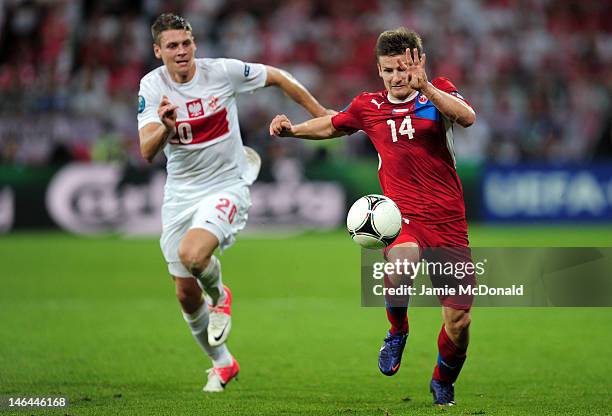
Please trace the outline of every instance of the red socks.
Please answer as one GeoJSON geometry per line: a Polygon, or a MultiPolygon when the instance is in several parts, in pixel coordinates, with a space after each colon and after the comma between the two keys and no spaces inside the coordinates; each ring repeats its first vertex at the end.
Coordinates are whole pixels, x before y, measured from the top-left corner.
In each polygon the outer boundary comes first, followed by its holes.
{"type": "MultiPolygon", "coordinates": [[[[399,333],[403,334],[407,333],[409,328],[407,315],[408,297],[407,295],[399,295],[395,296],[387,295],[385,297],[386,309],[388,320],[391,324],[391,327],[389,331],[391,335],[395,335],[399,333]]],[[[384,280],[384,284],[386,288],[394,287],[389,279],[388,275],[385,275],[384,280]]]]}
{"type": "Polygon", "coordinates": [[[404,334],[408,332],[409,326],[408,327],[407,307],[387,307],[386,310],[388,319],[391,324],[390,332],[392,336],[400,333],[404,334]]]}
{"type": "Polygon", "coordinates": [[[438,360],[433,373],[433,379],[439,381],[454,383],[457,378],[466,359],[466,349],[462,349],[456,346],[451,340],[446,332],[444,325],[443,324],[438,339],[438,360]]]}

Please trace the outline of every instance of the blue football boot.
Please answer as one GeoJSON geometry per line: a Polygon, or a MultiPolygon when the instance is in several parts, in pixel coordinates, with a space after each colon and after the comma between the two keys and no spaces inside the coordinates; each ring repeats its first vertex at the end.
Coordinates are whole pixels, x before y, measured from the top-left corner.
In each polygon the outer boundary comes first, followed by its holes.
{"type": "Polygon", "coordinates": [[[391,376],[398,372],[401,362],[402,356],[408,337],[408,333],[402,334],[401,332],[393,336],[389,331],[380,350],[378,363],[380,371],[387,376],[391,376]]]}
{"type": "Polygon", "coordinates": [[[454,385],[453,383],[435,380],[432,380],[430,384],[430,391],[433,396],[433,404],[441,406],[452,406],[456,404],[454,400],[454,385]]]}

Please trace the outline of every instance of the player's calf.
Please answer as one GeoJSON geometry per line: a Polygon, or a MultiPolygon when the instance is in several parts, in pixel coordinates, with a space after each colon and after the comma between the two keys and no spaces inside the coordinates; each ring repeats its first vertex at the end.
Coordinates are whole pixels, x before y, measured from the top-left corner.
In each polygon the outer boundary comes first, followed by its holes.
{"type": "MultiPolygon", "coordinates": [[[[468,333],[469,319],[465,318],[457,321],[451,325],[459,336],[452,339],[446,323],[441,328],[438,338],[438,356],[436,364],[433,371],[432,380],[441,385],[453,384],[457,379],[467,358],[468,333]]],[[[465,317],[465,314],[457,314],[465,317]]]]}
{"type": "Polygon", "coordinates": [[[181,262],[190,273],[194,276],[201,287],[209,298],[209,303],[215,305],[223,299],[224,294],[221,273],[220,262],[213,254],[219,242],[216,236],[208,230],[198,228],[189,230],[180,243],[178,252],[181,262]]]}
{"type": "Polygon", "coordinates": [[[182,277],[174,277],[176,289],[176,296],[181,306],[182,310],[186,313],[193,313],[198,310],[203,303],[202,294],[202,290],[194,279],[190,277],[186,278],[182,277]]]}
{"type": "Polygon", "coordinates": [[[469,310],[463,309],[457,309],[449,307],[443,307],[443,311],[444,325],[451,341],[460,348],[466,349],[469,343],[469,329],[471,322],[471,315],[469,310]]]}

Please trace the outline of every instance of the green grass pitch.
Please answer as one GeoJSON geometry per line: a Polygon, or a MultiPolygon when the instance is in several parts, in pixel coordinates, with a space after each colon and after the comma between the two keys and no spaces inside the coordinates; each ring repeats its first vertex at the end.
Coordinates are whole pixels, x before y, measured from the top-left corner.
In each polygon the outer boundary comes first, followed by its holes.
{"type": "MultiPolygon", "coordinates": [[[[206,395],[201,392],[209,362],[194,343],[180,313],[156,239],[81,238],[59,234],[20,234],[0,237],[0,396],[66,396],[70,402],[69,408],[47,413],[75,415],[103,414],[298,415],[370,415],[455,414],[460,415],[611,414],[610,375],[612,371],[612,308],[476,308],[473,312],[472,342],[467,363],[456,387],[458,406],[448,409],[432,408],[428,385],[436,356],[436,336],[442,323],[439,308],[416,308],[410,311],[411,332],[400,373],[388,378],[377,372],[377,352],[387,327],[384,309],[359,307],[359,250],[343,232],[309,234],[281,239],[244,237],[221,257],[225,280],[235,292],[234,327],[228,344],[243,368],[238,382],[232,382],[224,394],[206,395]]],[[[612,227],[572,228],[532,227],[507,228],[471,227],[472,244],[484,246],[612,246],[612,227]]],[[[21,410],[14,414],[44,414],[43,410],[21,410]]],[[[12,413],[3,408],[0,415],[12,413]]]]}

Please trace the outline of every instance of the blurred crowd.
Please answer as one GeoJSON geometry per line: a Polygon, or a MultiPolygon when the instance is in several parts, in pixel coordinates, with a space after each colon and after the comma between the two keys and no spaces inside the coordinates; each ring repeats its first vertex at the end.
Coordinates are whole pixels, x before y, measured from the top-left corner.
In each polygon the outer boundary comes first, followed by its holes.
{"type": "MultiPolygon", "coordinates": [[[[516,163],[522,161],[590,161],[609,149],[610,135],[612,71],[612,13],[605,1],[593,0],[463,0],[459,1],[327,0],[240,1],[206,0],[144,0],[127,2],[118,0],[4,0],[0,5],[0,163],[43,165],[73,160],[118,161],[140,165],[136,118],[139,78],[160,64],[153,56],[149,26],[159,13],[172,11],[183,15],[192,23],[200,57],[228,57],[274,65],[291,71],[327,108],[342,109],[360,92],[383,89],[375,67],[374,47],[377,36],[383,30],[406,26],[422,34],[430,78],[446,75],[475,108],[479,119],[470,129],[455,128],[455,145],[459,161],[516,163]]],[[[268,157],[291,153],[306,159],[316,157],[362,157],[373,152],[365,137],[357,133],[353,138],[318,144],[268,138],[267,124],[275,114],[284,113],[299,122],[308,116],[276,90],[268,89],[238,99],[243,139],[268,157]]]]}

